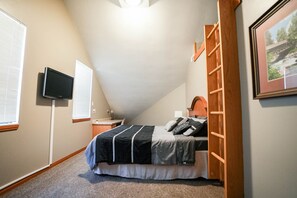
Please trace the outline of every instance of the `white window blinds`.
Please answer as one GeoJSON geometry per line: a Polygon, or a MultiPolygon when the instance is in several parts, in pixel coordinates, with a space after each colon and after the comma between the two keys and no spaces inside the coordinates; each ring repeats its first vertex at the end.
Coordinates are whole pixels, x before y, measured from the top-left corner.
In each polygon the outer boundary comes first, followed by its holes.
{"type": "Polygon", "coordinates": [[[7,14],[0,10],[0,75],[0,126],[18,124],[21,88],[23,66],[26,32],[26,28],[23,24],[9,16],[7,14]]]}
{"type": "Polygon", "coordinates": [[[91,118],[91,104],[92,86],[92,82],[93,70],[79,61],[76,61],[75,73],[74,82],[73,104],[73,119],[78,119],[91,118]]]}

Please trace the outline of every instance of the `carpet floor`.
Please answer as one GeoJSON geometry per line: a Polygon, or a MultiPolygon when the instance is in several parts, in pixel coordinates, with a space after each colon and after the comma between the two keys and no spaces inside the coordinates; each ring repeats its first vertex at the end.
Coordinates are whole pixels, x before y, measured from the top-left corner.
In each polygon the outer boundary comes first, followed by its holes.
{"type": "Polygon", "coordinates": [[[160,198],[164,197],[179,198],[217,198],[224,197],[224,189],[215,181],[211,181],[203,179],[187,180],[158,181],[150,180],[132,179],[110,176],[101,176],[93,174],[89,169],[84,156],[83,152],[75,156],[56,166],[27,182],[4,194],[0,197],[15,198],[34,198],[61,197],[82,198],[86,197],[113,198],[160,198]]]}

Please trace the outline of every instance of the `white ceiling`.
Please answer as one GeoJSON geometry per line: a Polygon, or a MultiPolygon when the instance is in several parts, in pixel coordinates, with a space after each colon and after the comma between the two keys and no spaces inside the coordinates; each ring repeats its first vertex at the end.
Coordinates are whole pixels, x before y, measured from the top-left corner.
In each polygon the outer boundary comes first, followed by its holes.
{"type": "Polygon", "coordinates": [[[193,52],[193,41],[202,42],[203,38],[203,25],[217,22],[216,0],[150,0],[150,7],[134,9],[120,8],[117,0],[64,0],[67,7],[77,26],[96,72],[104,93],[109,104],[118,116],[125,116],[128,120],[133,118],[141,113],[178,86],[185,82],[187,69],[193,52]]]}

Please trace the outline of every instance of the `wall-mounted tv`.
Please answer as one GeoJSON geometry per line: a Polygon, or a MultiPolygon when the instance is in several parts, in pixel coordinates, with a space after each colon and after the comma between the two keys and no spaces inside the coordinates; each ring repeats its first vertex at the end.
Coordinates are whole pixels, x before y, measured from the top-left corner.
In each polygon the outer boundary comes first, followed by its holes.
{"type": "Polygon", "coordinates": [[[74,78],[65,74],[48,67],[45,67],[44,74],[44,79],[42,92],[42,96],[46,98],[55,99],[72,99],[74,78]]]}

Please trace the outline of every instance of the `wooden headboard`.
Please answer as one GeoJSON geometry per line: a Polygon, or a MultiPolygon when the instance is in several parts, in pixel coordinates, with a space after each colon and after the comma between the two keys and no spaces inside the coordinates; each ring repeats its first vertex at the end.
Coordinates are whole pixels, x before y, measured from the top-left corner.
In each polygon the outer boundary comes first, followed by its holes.
{"type": "Polygon", "coordinates": [[[203,96],[195,96],[193,100],[190,108],[188,108],[188,116],[196,116],[194,117],[201,116],[205,116],[206,118],[207,114],[207,102],[203,96]]]}

